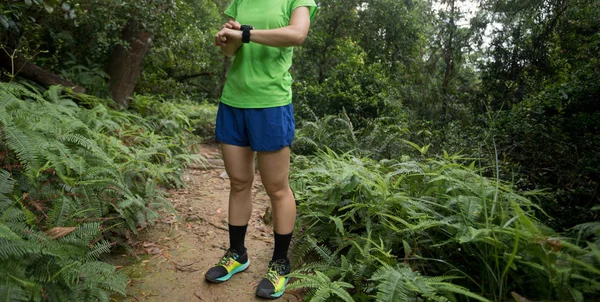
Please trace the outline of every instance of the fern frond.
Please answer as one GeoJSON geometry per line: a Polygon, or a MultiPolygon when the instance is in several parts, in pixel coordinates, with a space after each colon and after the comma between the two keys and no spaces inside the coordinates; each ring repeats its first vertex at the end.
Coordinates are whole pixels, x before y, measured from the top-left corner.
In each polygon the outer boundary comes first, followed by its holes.
{"type": "Polygon", "coordinates": [[[0,259],[5,260],[14,259],[18,259],[27,255],[40,253],[41,247],[37,244],[32,243],[25,241],[17,240],[19,241],[10,241],[4,238],[0,238],[0,259]]]}
{"type": "Polygon", "coordinates": [[[94,223],[89,223],[78,225],[76,229],[72,232],[63,238],[59,239],[60,242],[69,242],[78,243],[81,245],[86,246],[92,241],[97,238],[101,235],[100,223],[96,222],[92,222],[94,223]]]}
{"type": "Polygon", "coordinates": [[[0,224],[0,238],[5,239],[9,241],[16,241],[21,239],[21,237],[15,233],[8,227],[3,224],[0,224]]]}
{"type": "Polygon", "coordinates": [[[2,282],[4,283],[0,283],[0,300],[3,301],[9,302],[13,301],[18,302],[25,302],[30,301],[30,296],[28,292],[17,284],[13,283],[6,283],[2,282]]]}
{"type": "Polygon", "coordinates": [[[75,204],[73,200],[66,196],[62,196],[64,197],[58,198],[54,201],[51,209],[48,213],[48,227],[61,226],[69,226],[74,217],[72,215],[75,211],[75,204]]]}
{"type": "Polygon", "coordinates": [[[32,174],[32,172],[38,170],[43,165],[39,158],[37,151],[39,144],[35,140],[33,136],[27,134],[14,126],[8,125],[3,126],[0,133],[4,134],[4,138],[9,149],[10,149],[16,154],[18,158],[25,166],[28,171],[32,174]]]}
{"type": "Polygon", "coordinates": [[[108,241],[104,240],[103,241],[96,243],[87,253],[86,258],[88,261],[97,260],[100,258],[100,255],[110,253],[110,250],[112,246],[112,243],[108,241]]]}
{"type": "Polygon", "coordinates": [[[449,283],[435,282],[430,283],[435,286],[439,292],[449,292],[454,293],[471,298],[472,298],[479,301],[486,302],[490,302],[492,301],[488,299],[474,293],[463,287],[449,283]]]}
{"type": "Polygon", "coordinates": [[[8,194],[11,193],[13,188],[14,182],[11,178],[11,174],[7,171],[3,170],[0,169],[0,195],[8,194]]]}

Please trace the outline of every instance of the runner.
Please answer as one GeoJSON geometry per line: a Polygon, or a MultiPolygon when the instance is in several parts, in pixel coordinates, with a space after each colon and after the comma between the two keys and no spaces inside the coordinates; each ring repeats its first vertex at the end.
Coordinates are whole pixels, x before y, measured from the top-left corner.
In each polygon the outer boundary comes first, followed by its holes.
{"type": "Polygon", "coordinates": [[[292,79],[289,72],[292,62],[293,47],[301,45],[307,36],[311,20],[317,8],[314,0],[234,0],[224,13],[231,18],[215,36],[215,45],[220,46],[224,54],[235,57],[226,81],[218,111],[216,129],[216,139],[220,142],[225,167],[230,179],[229,212],[229,227],[230,247],[218,264],[206,272],[206,280],[216,283],[227,281],[236,273],[246,270],[250,263],[244,243],[246,232],[252,209],[251,191],[254,178],[254,157],[257,152],[258,166],[262,181],[272,206],[274,233],[274,251],[266,276],[258,285],[255,295],[268,299],[275,299],[283,296],[291,265],[287,256],[296,220],[296,203],[288,182],[290,162],[290,146],[294,138],[295,124],[292,103],[292,79]]]}

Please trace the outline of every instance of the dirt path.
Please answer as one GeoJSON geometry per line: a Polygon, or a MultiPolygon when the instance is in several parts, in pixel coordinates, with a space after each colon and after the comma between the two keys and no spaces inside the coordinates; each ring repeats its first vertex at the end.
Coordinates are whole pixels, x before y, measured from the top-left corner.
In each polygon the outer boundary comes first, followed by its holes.
{"type": "MultiPolygon", "coordinates": [[[[153,228],[143,231],[136,240],[135,251],[141,259],[122,254],[117,261],[132,280],[128,288],[128,297],[121,301],[241,301],[263,301],[254,297],[255,287],[264,276],[272,253],[272,228],[268,219],[262,219],[269,204],[257,172],[253,189],[254,207],[246,238],[246,244],[251,262],[248,270],[235,276],[230,280],[222,284],[210,284],[204,281],[204,273],[217,262],[228,246],[227,219],[227,204],[229,188],[229,182],[223,168],[220,153],[216,145],[200,145],[200,152],[210,163],[213,167],[209,169],[191,169],[186,172],[185,180],[188,185],[186,189],[169,191],[169,199],[179,214],[179,221],[172,215],[167,215],[153,228]]],[[[279,301],[302,301],[296,293],[286,293],[279,301]]]]}

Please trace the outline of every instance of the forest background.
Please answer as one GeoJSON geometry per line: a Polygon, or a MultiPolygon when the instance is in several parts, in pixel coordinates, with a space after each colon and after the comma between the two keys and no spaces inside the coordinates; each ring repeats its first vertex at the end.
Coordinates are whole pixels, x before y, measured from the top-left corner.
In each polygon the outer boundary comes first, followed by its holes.
{"type": "MultiPolygon", "coordinates": [[[[521,299],[576,301],[592,300],[600,295],[600,229],[599,216],[600,146],[600,2],[592,0],[484,0],[480,1],[368,0],[318,0],[319,10],[305,44],[294,51],[294,104],[298,127],[291,183],[299,202],[299,229],[294,254],[300,260],[295,287],[311,288],[305,298],[368,301],[492,300],[521,299]]],[[[225,19],[226,0],[110,0],[57,1],[0,1],[0,65],[3,70],[0,91],[0,256],[0,298],[9,301],[107,300],[115,293],[125,294],[127,278],[101,258],[115,246],[126,247],[138,231],[153,222],[160,210],[170,209],[161,188],[184,186],[181,176],[187,164],[202,161],[190,148],[202,138],[211,140],[216,105],[231,61],[212,46],[212,37],[225,19]]]]}

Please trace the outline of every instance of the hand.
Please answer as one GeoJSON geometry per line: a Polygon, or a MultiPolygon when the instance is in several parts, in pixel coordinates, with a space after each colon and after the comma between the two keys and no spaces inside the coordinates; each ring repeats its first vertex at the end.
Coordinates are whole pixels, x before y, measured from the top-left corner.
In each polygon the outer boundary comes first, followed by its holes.
{"type": "Polygon", "coordinates": [[[229,20],[228,22],[223,25],[221,29],[225,29],[226,28],[230,29],[239,30],[241,29],[241,24],[238,22],[234,20],[229,20]]]}
{"type": "Polygon", "coordinates": [[[215,41],[214,45],[222,47],[232,43],[236,44],[237,43],[241,43],[242,37],[242,32],[243,31],[226,28],[222,28],[214,37],[215,41]]]}

